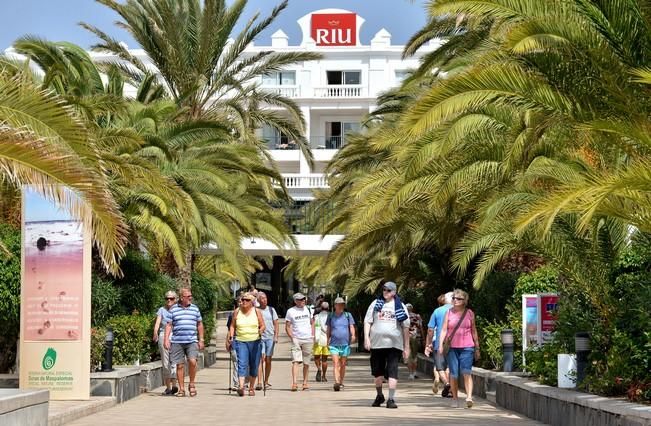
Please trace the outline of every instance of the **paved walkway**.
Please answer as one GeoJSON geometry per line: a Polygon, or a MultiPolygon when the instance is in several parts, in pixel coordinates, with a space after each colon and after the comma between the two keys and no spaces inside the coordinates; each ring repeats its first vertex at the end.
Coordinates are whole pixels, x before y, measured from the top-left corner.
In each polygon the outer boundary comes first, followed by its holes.
{"type": "MultiPolygon", "coordinates": [[[[193,398],[160,397],[162,388],[96,414],[68,424],[78,426],[89,425],[175,425],[198,424],[262,425],[305,424],[410,425],[535,425],[540,423],[498,408],[476,397],[473,409],[449,409],[449,401],[431,393],[431,381],[427,379],[407,380],[407,368],[401,365],[400,378],[396,400],[399,408],[393,411],[384,407],[375,408],[370,406],[375,394],[367,358],[361,354],[353,356],[347,371],[345,389],[340,392],[332,391],[332,373],[328,371],[329,383],[318,383],[314,381],[315,367],[311,364],[310,375],[310,387],[309,391],[289,392],[290,380],[289,343],[283,328],[270,380],[274,390],[268,390],[265,398],[260,390],[255,397],[239,397],[234,393],[228,394],[228,356],[223,347],[223,332],[217,343],[220,357],[215,365],[199,372],[197,378],[197,396],[193,398]]],[[[219,321],[220,331],[225,329],[224,322],[219,321]]]]}

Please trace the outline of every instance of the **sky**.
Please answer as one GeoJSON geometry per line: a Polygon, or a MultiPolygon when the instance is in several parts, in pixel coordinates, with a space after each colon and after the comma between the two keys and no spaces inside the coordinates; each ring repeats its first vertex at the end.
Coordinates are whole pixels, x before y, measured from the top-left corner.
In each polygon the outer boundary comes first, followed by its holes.
{"type": "MultiPolygon", "coordinates": [[[[53,41],[67,41],[75,43],[87,49],[97,41],[96,37],[76,24],[81,21],[94,25],[114,37],[127,43],[130,48],[138,48],[137,44],[125,31],[118,28],[112,23],[119,17],[108,9],[92,0],[0,0],[0,51],[6,49],[18,38],[24,35],[35,35],[53,41]]],[[[392,44],[404,44],[425,23],[426,15],[423,0],[289,0],[289,5],[267,31],[256,41],[256,45],[271,45],[270,34],[281,28],[289,36],[289,45],[298,45],[301,41],[301,33],[296,21],[304,15],[312,11],[325,8],[335,8],[346,9],[356,13],[366,19],[360,34],[362,44],[368,45],[372,37],[382,28],[386,28],[392,35],[392,44]]],[[[244,13],[246,20],[259,10],[265,17],[280,0],[250,0],[244,13]]],[[[244,25],[245,20],[241,20],[239,28],[244,25]]]]}
{"type": "Polygon", "coordinates": [[[59,209],[55,203],[45,198],[40,194],[28,188],[25,193],[25,222],[32,222],[62,220],[70,220],[72,219],[71,215],[67,211],[59,209]]]}

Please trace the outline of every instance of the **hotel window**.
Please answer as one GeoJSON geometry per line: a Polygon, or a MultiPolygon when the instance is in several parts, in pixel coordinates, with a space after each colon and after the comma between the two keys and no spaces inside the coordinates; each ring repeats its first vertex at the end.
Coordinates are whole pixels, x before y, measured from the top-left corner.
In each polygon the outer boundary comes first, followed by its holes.
{"type": "Polygon", "coordinates": [[[262,86],[292,86],[296,85],[296,71],[280,71],[278,72],[274,72],[264,75],[262,79],[262,86]]]}
{"type": "Polygon", "coordinates": [[[407,70],[395,70],[395,80],[397,84],[399,84],[403,82],[408,76],[409,78],[410,72],[407,70]]]}
{"type": "Polygon", "coordinates": [[[361,71],[327,71],[327,85],[357,85],[361,84],[361,71]]]}

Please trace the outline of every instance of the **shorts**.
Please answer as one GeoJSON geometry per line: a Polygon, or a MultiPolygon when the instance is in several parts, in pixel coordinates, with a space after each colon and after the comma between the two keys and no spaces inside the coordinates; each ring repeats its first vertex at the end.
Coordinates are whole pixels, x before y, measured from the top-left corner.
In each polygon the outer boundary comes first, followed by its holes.
{"type": "Polygon", "coordinates": [[[194,359],[195,361],[198,357],[198,345],[197,341],[192,343],[171,343],[170,356],[170,363],[175,366],[179,364],[184,363],[186,356],[188,360],[194,359]]]}
{"type": "Polygon", "coordinates": [[[420,349],[420,339],[415,337],[410,337],[409,344],[410,349],[410,353],[408,358],[408,362],[413,363],[417,362],[417,356],[420,349]]]}
{"type": "Polygon", "coordinates": [[[315,343],[313,347],[313,355],[316,356],[326,356],[330,355],[329,347],[327,346],[322,346],[316,343],[315,343]]]}
{"type": "Polygon", "coordinates": [[[472,366],[474,359],[474,347],[467,348],[450,348],[447,357],[448,364],[450,371],[450,377],[457,379],[460,373],[464,375],[469,375],[472,371],[472,366]]]}
{"type": "Polygon", "coordinates": [[[371,367],[371,373],[373,377],[377,377],[384,376],[386,379],[391,378],[398,379],[398,367],[403,351],[396,348],[382,348],[380,349],[371,349],[370,361],[371,367]]]}
{"type": "Polygon", "coordinates": [[[309,362],[309,359],[312,353],[312,349],[313,343],[311,339],[296,339],[298,345],[292,345],[290,350],[291,352],[292,362],[299,363],[303,363],[306,358],[309,362]]]}
{"type": "Polygon", "coordinates": [[[172,379],[176,378],[176,371],[172,367],[170,360],[170,351],[164,348],[164,335],[162,332],[158,337],[158,344],[162,367],[163,379],[172,379]]]}
{"type": "Polygon", "coordinates": [[[261,348],[262,356],[265,357],[272,357],[274,352],[275,344],[273,339],[261,339],[261,348]]]}
{"type": "Polygon", "coordinates": [[[340,345],[334,346],[330,345],[329,348],[330,353],[332,356],[347,357],[350,355],[351,351],[350,345],[340,345]]]}
{"type": "Polygon", "coordinates": [[[446,357],[442,354],[439,354],[437,350],[434,355],[435,361],[435,366],[437,371],[443,371],[447,369],[448,365],[446,357]]]}

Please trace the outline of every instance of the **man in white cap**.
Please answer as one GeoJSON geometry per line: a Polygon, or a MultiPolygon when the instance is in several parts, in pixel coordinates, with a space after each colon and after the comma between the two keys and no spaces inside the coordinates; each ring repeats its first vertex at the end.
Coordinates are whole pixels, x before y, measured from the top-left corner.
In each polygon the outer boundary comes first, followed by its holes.
{"type": "Polygon", "coordinates": [[[330,313],[329,308],[329,303],[323,300],[320,304],[320,310],[318,314],[314,315],[314,334],[315,336],[313,350],[314,361],[317,369],[316,378],[316,382],[327,382],[326,374],[328,365],[327,360],[330,353],[327,340],[327,320],[330,313]]]}
{"type": "Polygon", "coordinates": [[[352,315],[348,312],[344,311],[345,305],[345,301],[342,297],[337,297],[334,302],[334,312],[329,315],[327,321],[327,336],[329,348],[333,361],[334,367],[334,376],[335,382],[333,387],[334,391],[339,391],[343,385],[346,370],[347,358],[350,354],[350,345],[356,341],[355,321],[352,315]]]}
{"type": "Polygon", "coordinates": [[[302,390],[308,390],[309,359],[311,354],[314,337],[314,325],[311,313],[306,306],[306,297],[301,293],[296,293],[293,297],[295,306],[287,310],[285,321],[285,326],[286,332],[292,342],[291,352],[292,360],[292,380],[291,391],[297,391],[297,380],[299,365],[303,364],[303,379],[302,390]]]}
{"type": "Polygon", "coordinates": [[[389,280],[382,285],[382,296],[371,303],[364,318],[365,348],[371,352],[370,361],[372,374],[375,378],[376,397],[371,406],[380,407],[385,400],[382,388],[383,379],[388,379],[389,391],[386,408],[397,408],[395,401],[395,394],[397,386],[398,372],[398,366],[401,357],[408,358],[410,353],[409,342],[409,318],[397,294],[397,285],[389,280]]]}

